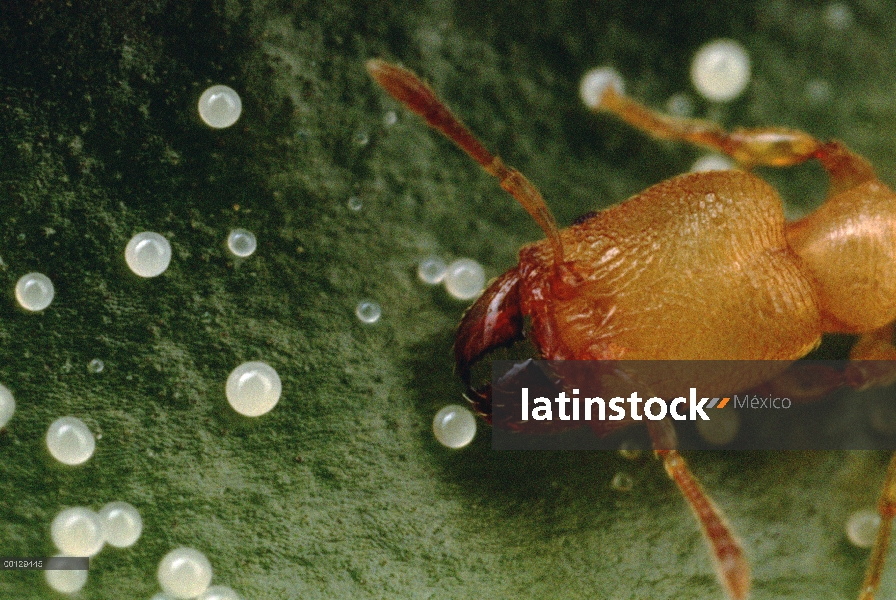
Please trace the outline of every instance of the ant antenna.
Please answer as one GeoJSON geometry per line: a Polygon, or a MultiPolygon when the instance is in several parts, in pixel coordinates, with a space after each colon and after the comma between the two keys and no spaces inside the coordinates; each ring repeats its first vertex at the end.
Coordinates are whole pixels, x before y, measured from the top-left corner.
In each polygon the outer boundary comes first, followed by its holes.
{"type": "Polygon", "coordinates": [[[563,248],[556,222],[541,194],[533,184],[517,170],[505,165],[501,159],[489,152],[424,82],[411,71],[378,59],[369,59],[366,64],[367,71],[383,89],[413,112],[421,116],[429,125],[443,134],[479,163],[485,171],[499,180],[501,187],[515,198],[535,220],[545,233],[554,250],[555,264],[563,263],[563,248]]]}

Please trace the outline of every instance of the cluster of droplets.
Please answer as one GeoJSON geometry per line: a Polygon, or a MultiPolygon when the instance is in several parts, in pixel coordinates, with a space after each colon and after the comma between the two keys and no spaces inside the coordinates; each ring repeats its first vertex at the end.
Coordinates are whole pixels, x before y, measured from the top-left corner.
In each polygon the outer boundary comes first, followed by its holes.
{"type": "Polygon", "coordinates": [[[443,284],[447,292],[453,297],[460,300],[468,300],[478,297],[483,291],[486,279],[483,267],[473,259],[463,258],[454,261],[448,265],[442,258],[436,256],[430,256],[425,258],[418,263],[417,274],[420,280],[429,285],[443,284]]]}
{"type": "MultiPolygon", "coordinates": [[[[131,504],[119,500],[106,504],[98,513],[86,507],[74,507],[65,509],[58,513],[51,523],[50,530],[51,539],[59,552],[58,556],[71,557],[94,557],[106,544],[118,548],[127,548],[133,546],[141,536],[143,525],[139,511],[131,504]]],[[[78,592],[86,583],[88,574],[87,570],[65,569],[67,570],[47,570],[45,574],[48,585],[56,591],[69,594],[78,592]]]]}
{"type": "MultiPolygon", "coordinates": [[[[106,505],[96,512],[86,507],[70,507],[59,512],[50,524],[50,536],[61,557],[93,557],[106,545],[124,549],[134,545],[143,531],[142,519],[137,509],[126,502],[116,501],[106,505]]],[[[239,594],[227,586],[211,586],[211,566],[203,554],[188,548],[180,548],[166,555],[159,564],[158,579],[163,591],[157,598],[198,598],[202,600],[240,600],[239,594]]],[[[280,378],[274,369],[263,361],[240,364],[230,375],[225,386],[225,396],[235,411],[246,416],[259,416],[272,410],[279,400],[282,388],[280,378]]],[[[97,438],[83,420],[73,416],[64,416],[53,421],[47,429],[45,443],[49,454],[60,463],[70,466],[82,465],[94,455],[97,438]]],[[[154,278],[166,272],[172,258],[171,243],[158,232],[144,231],[133,236],[126,244],[124,253],[125,263],[134,274],[144,278],[154,278]]],[[[225,128],[235,123],[241,112],[241,100],[235,91],[225,86],[213,86],[201,94],[198,107],[201,119],[212,128],[225,128]]],[[[53,282],[43,273],[31,272],[19,278],[15,286],[15,299],[24,310],[39,312],[49,308],[56,294],[53,282]]],[[[87,570],[66,568],[58,563],[44,573],[50,588],[71,595],[81,590],[87,581],[87,570]]],[[[227,237],[227,247],[235,257],[245,258],[255,253],[257,242],[254,234],[244,229],[232,229],[227,237]]],[[[16,404],[12,391],[0,384],[0,428],[5,428],[15,414],[16,404]]],[[[102,372],[105,366],[102,360],[95,358],[88,363],[87,372],[95,374],[102,372]]]]}

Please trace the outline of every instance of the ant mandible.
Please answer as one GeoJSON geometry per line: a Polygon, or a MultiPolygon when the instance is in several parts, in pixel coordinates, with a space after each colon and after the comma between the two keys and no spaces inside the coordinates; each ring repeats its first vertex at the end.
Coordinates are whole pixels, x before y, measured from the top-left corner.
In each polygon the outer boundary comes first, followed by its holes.
{"type": "MultiPolygon", "coordinates": [[[[893,329],[896,312],[896,193],[879,181],[870,163],[838,141],[822,142],[801,131],[781,128],[738,129],[728,133],[713,122],[665,116],[625,96],[612,81],[592,94],[591,110],[609,112],[656,138],[686,141],[730,155],[745,169],[755,166],[792,166],[815,158],[829,175],[830,188],[824,205],[798,221],[785,222],[780,199],[772,186],[745,170],[689,173],[664,181],[611,208],[588,215],[567,229],[560,229],[539,192],[522,174],[488,151],[415,73],[375,58],[367,62],[367,71],[382,88],[465,151],[528,211],[548,238],[521,248],[517,265],[495,280],[465,314],[456,335],[455,356],[458,372],[468,386],[473,404],[487,420],[490,412],[490,390],[470,387],[470,366],[492,350],[529,336],[543,360],[693,359],[796,360],[818,346],[823,332],[859,335],[850,355],[852,360],[894,360],[893,329]]],[[[749,563],[731,528],[673,446],[665,423],[648,425],[656,453],[692,509],[707,542],[720,583],[732,600],[747,598],[750,587],[749,563]]],[[[896,454],[890,462],[878,507],[881,519],[859,600],[872,600],[880,583],[896,509],[896,454]]],[[[850,385],[861,387],[879,384],[876,373],[854,369],[850,385]]]]}

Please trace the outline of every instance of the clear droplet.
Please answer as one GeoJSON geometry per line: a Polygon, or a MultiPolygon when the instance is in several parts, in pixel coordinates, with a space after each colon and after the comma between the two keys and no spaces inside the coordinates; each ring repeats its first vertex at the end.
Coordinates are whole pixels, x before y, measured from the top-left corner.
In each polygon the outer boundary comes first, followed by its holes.
{"type": "Polygon", "coordinates": [[[157,579],[164,592],[179,599],[195,598],[207,590],[212,578],[212,567],[206,556],[201,552],[192,548],[182,547],[171,551],[161,559],[157,572],[157,579]]]}
{"type": "Polygon", "coordinates": [[[20,305],[27,310],[36,312],[43,310],[48,307],[54,298],[55,292],[52,281],[45,275],[41,273],[33,272],[22,276],[17,282],[15,288],[15,292],[16,298],[20,305]]]}
{"type": "Polygon", "coordinates": [[[369,138],[368,134],[364,131],[357,131],[353,136],[353,141],[356,146],[361,147],[366,146],[369,142],[369,138]]]}
{"type": "Polygon", "coordinates": [[[676,93],[667,100],[666,107],[667,110],[671,115],[681,117],[691,117],[694,112],[694,102],[688,94],[684,93],[676,93]]]}
{"type": "Polygon", "coordinates": [[[102,548],[105,541],[102,521],[97,513],[85,507],[72,507],[64,510],[57,514],[51,524],[51,537],[55,546],[63,555],[79,557],[96,555],[102,548]]]}
{"type": "Polygon", "coordinates": [[[237,228],[230,231],[227,242],[229,250],[235,255],[242,258],[248,257],[254,253],[257,247],[257,241],[255,235],[251,232],[244,229],[237,228]]]}
{"type": "Polygon", "coordinates": [[[739,431],[741,421],[739,413],[729,404],[727,408],[711,411],[711,420],[697,420],[696,425],[697,431],[704,440],[713,445],[724,445],[729,443],[735,439],[739,431]]]}
{"type": "Polygon", "coordinates": [[[604,93],[608,88],[612,88],[621,95],[624,91],[624,81],[617,71],[611,67],[599,67],[587,71],[580,80],[579,92],[580,98],[587,107],[594,110],[600,106],[604,93]]]}
{"type": "Polygon", "coordinates": [[[105,505],[98,513],[103,526],[105,541],[111,546],[119,548],[130,547],[136,543],[142,532],[143,522],[138,510],[130,504],[122,501],[115,501],[105,505]]]}
{"type": "Polygon", "coordinates": [[[467,445],[474,439],[476,431],[476,422],[475,417],[470,410],[463,406],[457,405],[448,405],[436,413],[433,422],[433,431],[436,438],[442,445],[454,449],[458,449],[467,445]]]}
{"type": "Polygon", "coordinates": [[[368,300],[362,300],[357,306],[355,312],[358,319],[364,323],[369,324],[375,323],[380,319],[382,312],[380,305],[378,303],[368,300]]]}
{"type": "Polygon", "coordinates": [[[235,591],[229,587],[221,585],[216,585],[208,588],[202,595],[197,598],[197,600],[242,600],[242,597],[235,591]]]}
{"type": "Polygon", "coordinates": [[[865,549],[871,548],[874,543],[881,520],[879,514],[875,511],[871,509],[862,509],[853,513],[848,517],[845,528],[847,537],[854,546],[865,549]]]}
{"type": "Polygon", "coordinates": [[[82,589],[86,583],[88,574],[88,570],[45,570],[45,578],[49,586],[54,590],[60,593],[67,594],[74,594],[82,589]]]}
{"type": "Polygon", "coordinates": [[[637,443],[632,440],[625,440],[620,444],[619,453],[623,458],[630,460],[636,460],[642,455],[643,451],[637,443]]]}
{"type": "Polygon", "coordinates": [[[732,170],[736,168],[736,164],[730,159],[724,156],[716,154],[708,154],[697,159],[692,165],[690,169],[691,172],[699,172],[722,171],[732,170]]]}
{"type": "Polygon", "coordinates": [[[92,359],[88,364],[87,368],[88,372],[95,374],[102,372],[104,369],[104,364],[102,360],[98,359],[92,359]]]}
{"type": "Polygon", "coordinates": [[[425,283],[431,285],[435,285],[442,282],[446,275],[448,267],[444,260],[437,256],[430,256],[420,261],[417,272],[419,279],[425,283]]]}
{"type": "Polygon", "coordinates": [[[477,297],[482,293],[486,281],[484,269],[479,263],[471,259],[460,259],[453,262],[448,266],[444,281],[445,289],[454,297],[461,300],[468,300],[477,297]]]}
{"type": "Polygon", "coordinates": [[[57,460],[68,465],[78,465],[87,461],[95,451],[95,438],[85,423],[76,417],[66,416],[55,420],[50,426],[46,435],[46,444],[51,455],[57,460]]]}
{"type": "Polygon", "coordinates": [[[7,387],[0,385],[0,428],[4,427],[9,422],[15,411],[15,402],[13,394],[7,387]]]}
{"type": "Polygon", "coordinates": [[[225,390],[226,397],[231,406],[239,413],[245,416],[254,417],[260,416],[272,410],[279,400],[282,392],[282,383],[276,370],[266,363],[261,361],[252,361],[241,364],[232,371],[227,380],[225,390]]]}
{"type": "Polygon", "coordinates": [[[805,84],[805,95],[808,101],[815,106],[819,106],[828,103],[832,98],[833,93],[831,85],[828,81],[821,79],[814,79],[805,84]]]}
{"type": "Polygon", "coordinates": [[[347,201],[347,205],[350,210],[354,212],[358,212],[362,209],[363,205],[361,199],[355,196],[351,196],[347,201]]]}
{"type": "Polygon", "coordinates": [[[171,245],[166,238],[156,232],[141,232],[132,237],[127,244],[125,251],[125,260],[132,272],[142,277],[149,278],[160,275],[168,268],[172,255],[171,245]]]}
{"type": "Polygon", "coordinates": [[[198,109],[201,119],[209,126],[215,128],[225,128],[234,124],[241,114],[242,108],[241,100],[237,92],[228,86],[220,85],[214,85],[205,90],[198,101],[198,109]]]}
{"type": "Polygon", "coordinates": [[[745,90],[750,80],[751,72],[750,57],[745,48],[739,42],[729,39],[717,39],[705,44],[696,51],[691,64],[691,81],[699,93],[711,101],[722,102],[733,100],[745,90]]]}
{"type": "Polygon", "coordinates": [[[610,485],[613,490],[623,492],[630,492],[633,488],[634,482],[631,476],[622,472],[620,472],[615,474],[611,481],[610,485]]]}
{"type": "Polygon", "coordinates": [[[840,2],[831,2],[823,9],[823,19],[826,25],[833,30],[838,31],[843,31],[851,27],[854,21],[853,13],[851,9],[847,4],[840,2]]]}

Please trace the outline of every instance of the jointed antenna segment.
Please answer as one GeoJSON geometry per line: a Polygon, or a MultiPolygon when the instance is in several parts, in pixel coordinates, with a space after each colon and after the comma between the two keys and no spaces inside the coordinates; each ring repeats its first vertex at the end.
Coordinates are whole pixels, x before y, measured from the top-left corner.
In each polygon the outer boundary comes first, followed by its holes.
{"type": "Polygon", "coordinates": [[[559,265],[563,260],[563,248],[556,222],[539,191],[528,179],[517,170],[505,165],[499,157],[491,154],[447,107],[430,88],[411,71],[378,59],[371,59],[366,64],[368,72],[381,87],[412,111],[424,118],[429,125],[442,133],[456,144],[481,165],[484,170],[498,179],[502,188],[513,196],[535,220],[545,233],[555,252],[555,262],[559,265]]]}

